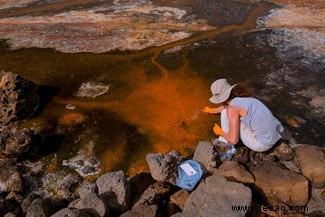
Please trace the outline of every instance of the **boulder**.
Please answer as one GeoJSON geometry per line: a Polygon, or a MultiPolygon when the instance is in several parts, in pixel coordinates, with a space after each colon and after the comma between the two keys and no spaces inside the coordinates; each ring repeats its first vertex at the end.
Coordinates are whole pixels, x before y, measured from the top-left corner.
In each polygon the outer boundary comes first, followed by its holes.
{"type": "Polygon", "coordinates": [[[196,148],[193,158],[193,160],[199,162],[201,166],[203,171],[206,172],[212,173],[214,168],[218,167],[217,166],[218,153],[217,152],[214,148],[213,144],[211,142],[201,141],[196,148]]]}
{"type": "Polygon", "coordinates": [[[167,181],[173,184],[177,183],[176,182],[176,179],[178,175],[178,171],[177,168],[179,164],[183,161],[183,156],[177,151],[171,151],[170,153],[166,154],[148,154],[146,157],[147,162],[149,166],[151,174],[154,179],[158,181],[167,181]]]}
{"type": "Polygon", "coordinates": [[[86,182],[82,184],[82,185],[78,187],[77,191],[80,198],[83,198],[90,193],[98,193],[97,185],[94,183],[86,181],[86,182]]]}
{"type": "Polygon", "coordinates": [[[39,199],[35,199],[28,208],[26,213],[26,217],[36,217],[34,216],[41,217],[48,217],[55,213],[51,199],[47,198],[37,198],[39,199]]]}
{"type": "Polygon", "coordinates": [[[7,164],[0,166],[0,194],[6,192],[10,192],[12,191],[19,192],[23,190],[21,174],[19,167],[12,165],[5,165],[7,164]]]}
{"type": "Polygon", "coordinates": [[[225,177],[228,181],[231,181],[245,183],[254,183],[255,181],[253,175],[246,170],[243,166],[239,165],[237,161],[226,161],[222,163],[222,164],[218,169],[213,172],[213,175],[217,175],[225,177]]]}
{"type": "Polygon", "coordinates": [[[155,217],[159,216],[158,213],[158,206],[156,205],[147,205],[143,204],[135,207],[133,209],[126,212],[119,216],[122,217],[155,217]]]}
{"type": "Polygon", "coordinates": [[[279,144],[274,150],[275,155],[281,160],[279,161],[288,161],[292,160],[295,156],[295,153],[293,149],[287,144],[283,142],[279,144]]]}
{"type": "Polygon", "coordinates": [[[132,190],[132,194],[142,192],[148,188],[151,185],[157,181],[155,180],[154,180],[149,172],[143,172],[136,174],[130,177],[128,180],[130,184],[132,190]]]}
{"type": "Polygon", "coordinates": [[[295,148],[297,158],[303,175],[305,176],[311,181],[312,185],[317,186],[324,186],[325,184],[325,152],[324,154],[325,149],[321,147],[310,145],[304,144],[295,148]]]}
{"type": "Polygon", "coordinates": [[[12,214],[16,217],[17,216],[23,216],[23,214],[20,204],[23,199],[23,197],[19,194],[15,192],[10,192],[7,196],[3,195],[2,194],[3,198],[5,196],[4,200],[1,200],[0,198],[0,216],[11,216],[12,214]]]}
{"type": "Polygon", "coordinates": [[[149,186],[143,193],[138,201],[137,200],[133,206],[133,208],[139,205],[145,204],[149,205],[153,204],[157,204],[160,205],[164,201],[172,194],[174,187],[173,185],[168,182],[159,181],[149,186]]]}
{"type": "Polygon", "coordinates": [[[184,207],[187,200],[190,195],[190,192],[184,189],[182,189],[178,191],[170,197],[170,201],[175,204],[176,204],[182,211],[184,207]]]}
{"type": "Polygon", "coordinates": [[[263,195],[266,195],[268,200],[271,205],[277,205],[285,203],[291,206],[301,206],[305,205],[308,201],[308,193],[309,189],[308,184],[308,180],[304,176],[278,166],[274,166],[267,162],[260,162],[257,166],[253,166],[249,169],[255,177],[255,185],[263,195]]]}
{"type": "Polygon", "coordinates": [[[27,197],[26,196],[23,200],[21,204],[22,211],[25,213],[27,212],[28,208],[32,202],[36,199],[41,198],[41,197],[42,196],[37,193],[34,192],[30,193],[27,197]]]}
{"type": "Polygon", "coordinates": [[[16,74],[9,72],[0,71],[0,115],[0,127],[9,125],[9,124],[18,120],[23,120],[29,117],[35,113],[38,107],[39,103],[39,97],[37,94],[37,86],[34,82],[24,79],[20,76],[16,74]]]}
{"type": "Polygon", "coordinates": [[[10,157],[15,157],[21,155],[21,154],[26,152],[29,150],[29,146],[32,140],[34,133],[34,131],[30,129],[23,129],[19,131],[6,131],[1,133],[0,136],[0,156],[1,158],[10,157]]]}
{"type": "Polygon", "coordinates": [[[128,180],[130,184],[131,190],[131,199],[130,203],[131,207],[140,199],[143,192],[151,185],[157,181],[155,180],[154,180],[149,172],[142,172],[140,173],[135,175],[129,178],[128,180]]]}
{"type": "Polygon", "coordinates": [[[16,217],[18,215],[13,214],[15,213],[9,212],[3,216],[6,217],[16,217]]]}
{"type": "Polygon", "coordinates": [[[96,181],[97,186],[98,188],[98,192],[100,196],[103,196],[109,207],[110,208],[115,211],[119,212],[123,211],[127,209],[129,205],[131,194],[130,184],[129,183],[123,172],[124,171],[118,171],[116,172],[111,172],[101,175],[96,181]]]}
{"type": "Polygon", "coordinates": [[[68,207],[70,208],[74,208],[82,210],[85,210],[89,215],[93,216],[97,216],[104,217],[109,215],[109,209],[107,205],[102,198],[98,195],[94,193],[89,193],[82,198],[71,202],[68,207]]]}
{"type": "Polygon", "coordinates": [[[238,216],[239,217],[245,216],[247,210],[235,211],[232,209],[236,206],[247,207],[251,205],[252,199],[251,189],[247,187],[240,183],[231,182],[227,181],[224,177],[220,176],[209,176],[203,181],[199,185],[196,190],[193,191],[187,200],[184,207],[183,211],[172,216],[175,217],[190,217],[194,216],[215,217],[215,216],[232,217],[238,216]]]}
{"type": "Polygon", "coordinates": [[[63,198],[67,198],[72,195],[77,188],[81,182],[82,180],[79,176],[71,174],[70,174],[66,176],[65,176],[61,182],[59,184],[57,190],[58,195],[62,196],[63,198]]]}
{"type": "Polygon", "coordinates": [[[5,199],[7,200],[14,201],[20,204],[22,203],[23,199],[23,197],[19,194],[15,192],[11,191],[6,197],[5,199]]]}
{"type": "MultiPolygon", "coordinates": [[[[311,195],[310,199],[306,206],[301,208],[305,208],[306,214],[308,214],[308,216],[325,216],[325,188],[312,188],[311,195]],[[317,214],[319,215],[314,215],[317,214]]],[[[303,211],[302,209],[301,211],[303,211]]]]}
{"type": "Polygon", "coordinates": [[[85,212],[87,211],[75,209],[69,208],[65,208],[61,210],[50,216],[51,217],[93,217],[89,215],[85,212]]]}

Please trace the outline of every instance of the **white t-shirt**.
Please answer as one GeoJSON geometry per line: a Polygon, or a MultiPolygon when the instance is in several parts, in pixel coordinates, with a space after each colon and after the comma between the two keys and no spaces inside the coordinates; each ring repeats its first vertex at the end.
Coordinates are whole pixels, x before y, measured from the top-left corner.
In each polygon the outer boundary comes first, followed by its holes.
{"type": "Polygon", "coordinates": [[[260,101],[254,98],[247,97],[236,97],[231,101],[230,106],[238,106],[244,108],[247,112],[245,116],[240,119],[242,123],[247,127],[251,129],[256,136],[256,138],[261,144],[266,145],[270,145],[276,143],[281,137],[280,132],[284,131],[282,124],[278,120],[278,119],[274,117],[270,110],[260,101]]]}

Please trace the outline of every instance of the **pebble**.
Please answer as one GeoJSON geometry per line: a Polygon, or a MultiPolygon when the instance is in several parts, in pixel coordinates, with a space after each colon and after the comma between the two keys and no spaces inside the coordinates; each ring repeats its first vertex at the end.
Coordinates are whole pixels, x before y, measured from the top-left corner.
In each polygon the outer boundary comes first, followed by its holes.
{"type": "Polygon", "coordinates": [[[76,106],[75,106],[71,104],[67,104],[66,107],[66,109],[72,110],[76,109],[76,106]]]}

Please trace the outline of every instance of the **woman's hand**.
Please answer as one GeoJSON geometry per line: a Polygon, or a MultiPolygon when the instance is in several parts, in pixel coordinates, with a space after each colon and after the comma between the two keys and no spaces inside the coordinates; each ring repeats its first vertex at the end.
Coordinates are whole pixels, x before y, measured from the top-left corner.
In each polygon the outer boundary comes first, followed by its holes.
{"type": "Polygon", "coordinates": [[[225,106],[220,106],[216,108],[205,107],[203,110],[204,113],[211,114],[217,114],[223,112],[221,111],[225,109],[225,106]]]}
{"type": "Polygon", "coordinates": [[[203,110],[204,113],[211,114],[216,114],[216,112],[214,108],[207,107],[206,106],[203,110]]]}
{"type": "Polygon", "coordinates": [[[214,133],[219,136],[222,136],[223,132],[222,128],[217,124],[215,124],[213,128],[214,133]]]}

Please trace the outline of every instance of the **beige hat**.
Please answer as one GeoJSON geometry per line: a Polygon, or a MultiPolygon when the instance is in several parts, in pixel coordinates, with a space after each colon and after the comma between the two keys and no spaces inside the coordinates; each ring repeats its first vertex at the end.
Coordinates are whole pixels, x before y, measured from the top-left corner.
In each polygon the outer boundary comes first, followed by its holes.
{"type": "Polygon", "coordinates": [[[237,84],[236,84],[232,86],[228,83],[226,79],[219,79],[212,83],[211,87],[211,91],[213,95],[210,99],[211,102],[217,104],[221,103],[225,101],[229,98],[231,91],[237,84]]]}

